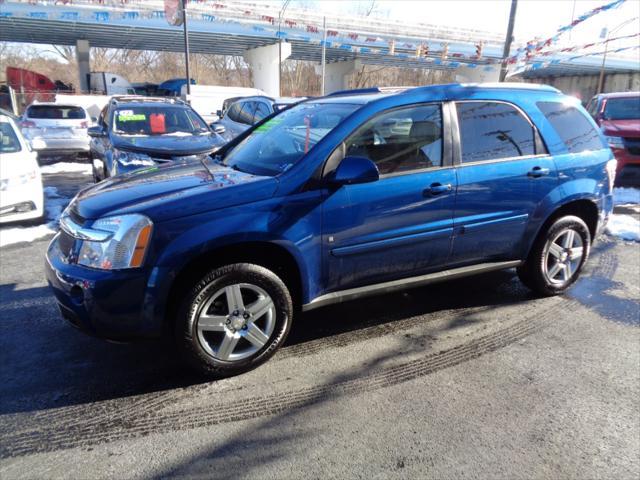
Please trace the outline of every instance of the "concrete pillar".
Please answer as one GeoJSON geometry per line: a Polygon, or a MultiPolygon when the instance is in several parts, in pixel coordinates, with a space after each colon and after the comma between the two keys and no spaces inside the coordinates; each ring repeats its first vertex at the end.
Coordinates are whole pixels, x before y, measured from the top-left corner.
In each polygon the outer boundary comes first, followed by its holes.
{"type": "Polygon", "coordinates": [[[78,72],[78,83],[76,87],[76,92],[88,93],[89,89],[88,81],[87,79],[90,72],[90,45],[88,40],[78,39],[80,40],[76,40],[76,56],[78,72]]]}
{"type": "MultiPolygon", "coordinates": [[[[344,90],[349,88],[348,79],[348,75],[352,74],[356,69],[360,68],[360,62],[356,60],[352,60],[348,61],[336,62],[326,64],[325,69],[325,93],[329,94],[336,91],[344,90]]],[[[321,66],[317,64],[316,72],[321,75],[321,66]]]]}
{"type": "Polygon", "coordinates": [[[485,66],[479,65],[474,68],[471,68],[467,66],[460,66],[456,71],[456,81],[460,83],[474,83],[495,82],[499,82],[500,72],[500,67],[496,65],[491,66],[491,70],[485,70],[485,66]]]}
{"type": "Polygon", "coordinates": [[[251,49],[244,52],[244,59],[252,67],[253,81],[254,87],[263,90],[268,95],[274,97],[278,97],[280,93],[279,57],[283,61],[291,55],[291,44],[283,41],[281,44],[281,55],[279,56],[279,43],[251,49]]]}

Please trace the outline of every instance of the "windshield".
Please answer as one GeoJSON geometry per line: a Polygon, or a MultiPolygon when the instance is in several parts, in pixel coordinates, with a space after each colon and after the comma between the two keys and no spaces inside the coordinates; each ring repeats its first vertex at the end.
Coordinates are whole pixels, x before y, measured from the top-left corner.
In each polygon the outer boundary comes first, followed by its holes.
{"type": "Polygon", "coordinates": [[[626,98],[611,98],[606,101],[604,112],[604,119],[609,120],[625,120],[640,119],[640,97],[628,97],[626,98]]]}
{"type": "Polygon", "coordinates": [[[293,166],[323,138],[349,115],[361,105],[322,103],[303,103],[277,115],[255,129],[225,156],[225,164],[253,174],[274,176],[287,170],[293,166]]]}
{"type": "Polygon", "coordinates": [[[128,106],[115,110],[113,118],[113,132],[122,135],[141,135],[145,136],[156,135],[172,135],[176,136],[211,133],[205,122],[192,111],[186,108],[161,106],[128,106]]]}

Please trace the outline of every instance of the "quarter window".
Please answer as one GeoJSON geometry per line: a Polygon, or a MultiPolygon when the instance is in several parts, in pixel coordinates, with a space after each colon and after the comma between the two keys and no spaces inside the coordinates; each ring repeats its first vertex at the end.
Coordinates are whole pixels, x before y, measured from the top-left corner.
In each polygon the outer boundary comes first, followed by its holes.
{"type": "Polygon", "coordinates": [[[479,162],[531,155],[535,155],[535,135],[533,126],[522,115],[516,108],[508,104],[495,102],[462,102],[456,104],[459,125],[462,156],[462,163],[479,162]]]}
{"type": "Polygon", "coordinates": [[[592,150],[598,150],[606,147],[603,143],[599,134],[588,119],[577,108],[558,102],[538,102],[537,105],[545,116],[561,139],[563,143],[559,143],[553,146],[560,149],[564,144],[570,153],[577,153],[592,150]]]}
{"type": "Polygon", "coordinates": [[[393,110],[379,115],[366,123],[347,140],[346,156],[361,156],[371,159],[377,166],[381,174],[389,174],[442,166],[442,121],[440,105],[431,104],[393,110]]]}

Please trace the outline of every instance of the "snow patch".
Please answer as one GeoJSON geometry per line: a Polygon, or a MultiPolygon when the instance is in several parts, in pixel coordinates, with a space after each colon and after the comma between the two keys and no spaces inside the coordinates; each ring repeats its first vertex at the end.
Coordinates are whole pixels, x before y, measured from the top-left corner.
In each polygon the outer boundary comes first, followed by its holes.
{"type": "Polygon", "coordinates": [[[58,220],[62,212],[66,207],[71,199],[61,196],[55,187],[46,187],[43,189],[45,196],[45,215],[48,223],[30,227],[24,227],[4,228],[0,230],[0,247],[22,242],[31,242],[39,238],[55,233],[58,227],[58,220]]]}
{"type": "Polygon", "coordinates": [[[614,205],[619,205],[640,204],[640,189],[634,188],[614,188],[613,192],[614,198],[614,205]]]}
{"type": "Polygon", "coordinates": [[[50,223],[36,226],[23,228],[19,227],[0,230],[0,248],[11,244],[22,242],[30,242],[34,240],[56,232],[55,224],[50,223]]]}
{"type": "Polygon", "coordinates": [[[42,174],[70,173],[75,173],[92,174],[92,165],[88,164],[67,162],[59,162],[50,165],[42,166],[40,170],[42,174]]]}
{"type": "Polygon", "coordinates": [[[609,235],[615,236],[625,240],[638,241],[640,242],[640,221],[629,215],[617,214],[612,214],[607,224],[606,231],[609,235]]]}

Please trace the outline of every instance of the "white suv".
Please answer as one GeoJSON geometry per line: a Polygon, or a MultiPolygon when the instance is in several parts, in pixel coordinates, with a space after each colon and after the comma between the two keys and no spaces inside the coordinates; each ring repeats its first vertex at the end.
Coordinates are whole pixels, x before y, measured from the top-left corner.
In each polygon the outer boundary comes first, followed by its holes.
{"type": "Polygon", "coordinates": [[[77,105],[48,103],[34,103],[27,108],[22,118],[21,125],[22,133],[30,141],[32,148],[40,154],[75,154],[80,153],[88,155],[90,139],[87,133],[88,128],[92,122],[88,112],[82,107],[77,105]]]}

